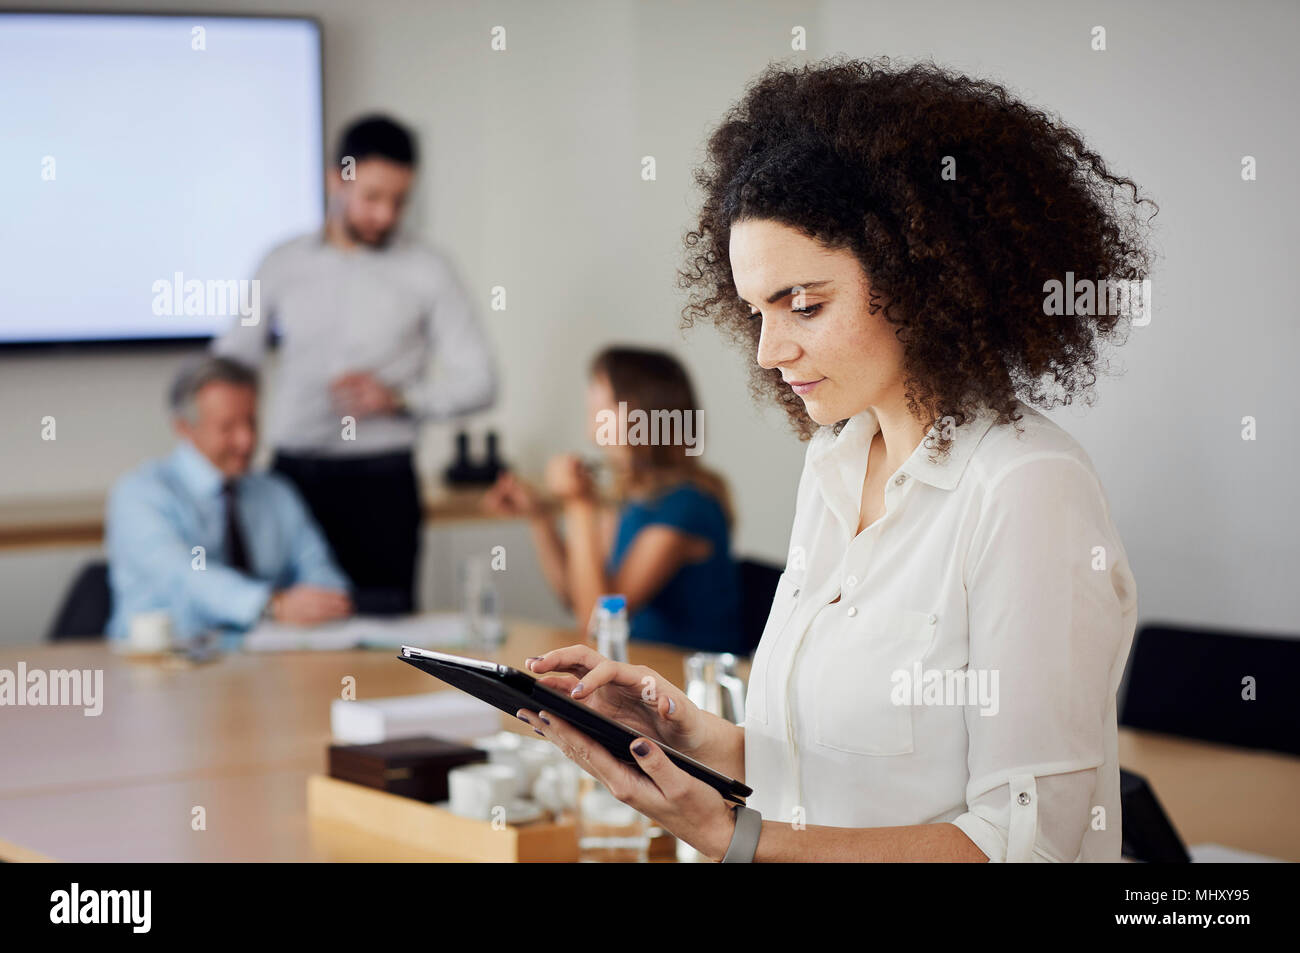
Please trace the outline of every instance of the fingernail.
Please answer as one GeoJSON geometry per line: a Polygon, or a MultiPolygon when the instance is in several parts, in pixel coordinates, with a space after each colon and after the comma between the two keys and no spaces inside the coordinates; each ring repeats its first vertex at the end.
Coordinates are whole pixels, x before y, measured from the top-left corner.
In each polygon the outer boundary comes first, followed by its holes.
{"type": "Polygon", "coordinates": [[[669,701],[670,701],[669,713],[670,715],[674,713],[676,708],[675,701],[670,697],[669,701]]]}
{"type": "Polygon", "coordinates": [[[522,710],[516,713],[516,714],[520,721],[524,721],[526,724],[529,720],[522,714],[522,710]]]}
{"type": "Polygon", "coordinates": [[[539,717],[542,722],[550,726],[550,722],[544,713],[539,713],[539,717]]]}
{"type": "Polygon", "coordinates": [[[634,745],[632,749],[634,754],[639,757],[643,757],[648,753],[649,748],[645,741],[641,741],[634,745]]]}
{"type": "Polygon", "coordinates": [[[539,735],[540,736],[545,737],[543,732],[537,729],[534,729],[535,733],[539,735]]]}
{"type": "Polygon", "coordinates": [[[571,692],[571,696],[575,696],[580,693],[583,689],[583,683],[579,682],[574,688],[571,692]]]}

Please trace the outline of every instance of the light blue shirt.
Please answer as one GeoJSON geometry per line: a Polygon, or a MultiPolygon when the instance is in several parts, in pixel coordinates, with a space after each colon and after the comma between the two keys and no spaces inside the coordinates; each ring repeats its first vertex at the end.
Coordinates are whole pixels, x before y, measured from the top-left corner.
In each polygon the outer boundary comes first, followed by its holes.
{"type": "Polygon", "coordinates": [[[147,463],[118,480],[108,500],[105,536],[112,600],[108,637],[117,639],[127,634],[132,616],[140,612],[166,610],[171,614],[176,638],[187,640],[207,630],[244,631],[258,621],[275,590],[302,583],[348,591],[348,579],[338,568],[323,535],[294,487],[278,474],[251,472],[238,480],[236,509],[253,573],[249,575],[227,566],[222,473],[188,441],[182,441],[171,455],[147,463]]]}

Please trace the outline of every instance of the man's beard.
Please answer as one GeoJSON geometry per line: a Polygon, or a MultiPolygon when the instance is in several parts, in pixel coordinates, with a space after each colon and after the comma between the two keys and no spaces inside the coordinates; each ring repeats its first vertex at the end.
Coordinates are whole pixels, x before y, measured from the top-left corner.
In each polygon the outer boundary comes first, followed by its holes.
{"type": "Polygon", "coordinates": [[[352,242],[379,249],[386,247],[391,241],[397,230],[396,224],[381,234],[377,240],[371,240],[359,233],[344,216],[342,223],[345,232],[352,242]]]}

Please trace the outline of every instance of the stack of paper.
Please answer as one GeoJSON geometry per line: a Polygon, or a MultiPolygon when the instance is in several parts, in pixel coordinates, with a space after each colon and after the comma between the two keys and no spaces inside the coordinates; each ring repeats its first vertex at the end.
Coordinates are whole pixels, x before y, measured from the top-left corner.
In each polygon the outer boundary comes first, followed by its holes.
{"type": "Polygon", "coordinates": [[[462,740],[495,733],[500,729],[500,713],[498,709],[470,695],[458,691],[448,690],[428,694],[353,701],[335,699],[331,706],[331,730],[336,743],[357,744],[375,743],[400,738],[428,735],[453,740],[462,740]]]}
{"type": "Polygon", "coordinates": [[[340,651],[364,647],[395,648],[405,644],[425,648],[463,646],[469,633],[464,617],[461,613],[430,613],[403,617],[356,617],[312,627],[299,627],[268,621],[259,624],[245,635],[242,644],[245,651],[256,652],[299,651],[340,651]]]}

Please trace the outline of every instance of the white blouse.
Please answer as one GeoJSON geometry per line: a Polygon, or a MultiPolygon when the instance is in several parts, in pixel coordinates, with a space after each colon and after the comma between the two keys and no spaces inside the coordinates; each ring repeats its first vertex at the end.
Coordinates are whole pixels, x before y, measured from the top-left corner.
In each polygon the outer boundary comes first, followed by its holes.
{"type": "Polygon", "coordinates": [[[755,792],[747,802],[767,819],[820,826],[856,828],[952,822],[994,861],[1119,861],[1121,836],[1116,696],[1136,624],[1136,587],[1101,484],[1086,453],[1067,432],[1024,402],[1020,423],[996,426],[986,411],[955,430],[949,456],[932,464],[925,440],[887,482],[884,515],[856,535],[869,448],[879,424],[870,409],[850,419],[838,435],[825,426],[811,439],[799,485],[789,559],[752,665],[745,719],[745,781],[755,792]]]}

